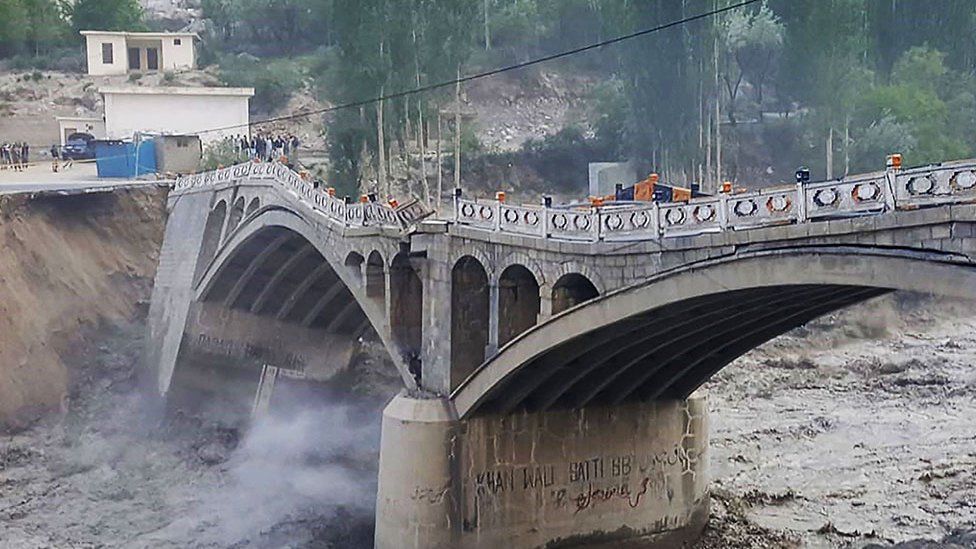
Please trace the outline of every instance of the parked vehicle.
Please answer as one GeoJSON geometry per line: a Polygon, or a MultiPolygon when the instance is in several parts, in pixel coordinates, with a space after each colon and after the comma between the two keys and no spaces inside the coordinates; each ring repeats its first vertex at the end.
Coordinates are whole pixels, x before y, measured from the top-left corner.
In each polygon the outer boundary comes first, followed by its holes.
{"type": "Polygon", "coordinates": [[[74,133],[69,135],[62,149],[62,159],[82,160],[93,159],[95,156],[93,147],[91,143],[94,139],[92,135],[85,133],[74,133]]]}

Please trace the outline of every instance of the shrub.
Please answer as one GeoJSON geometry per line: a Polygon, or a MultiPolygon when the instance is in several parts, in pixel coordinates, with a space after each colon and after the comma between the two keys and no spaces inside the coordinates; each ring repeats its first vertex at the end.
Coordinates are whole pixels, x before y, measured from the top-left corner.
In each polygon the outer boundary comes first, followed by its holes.
{"type": "Polygon", "coordinates": [[[222,166],[225,167],[239,163],[247,159],[238,152],[237,144],[233,138],[227,138],[207,146],[204,150],[201,167],[205,170],[212,170],[222,166]]]}
{"type": "Polygon", "coordinates": [[[79,73],[84,72],[86,62],[83,53],[77,48],[60,48],[36,55],[29,55],[23,54],[14,56],[9,59],[8,66],[11,70],[29,71],[34,70],[43,70],[79,73]]]}
{"type": "Polygon", "coordinates": [[[247,54],[223,56],[219,62],[219,77],[224,84],[237,87],[254,87],[255,95],[251,102],[252,110],[259,112],[272,112],[284,106],[295,91],[302,87],[305,74],[297,62],[285,59],[260,59],[247,54]]]}

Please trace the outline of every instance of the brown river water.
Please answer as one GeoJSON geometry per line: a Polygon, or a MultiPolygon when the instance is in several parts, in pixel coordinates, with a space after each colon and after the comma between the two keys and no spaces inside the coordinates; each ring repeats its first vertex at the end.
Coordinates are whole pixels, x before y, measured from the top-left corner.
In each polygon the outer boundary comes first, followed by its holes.
{"type": "MultiPolygon", "coordinates": [[[[713,518],[699,547],[869,547],[932,548],[976,547],[976,310],[971,305],[897,294],[821,320],[756,350],[724,370],[706,386],[711,408],[711,474],[714,490],[713,518]]],[[[326,406],[313,407],[285,418],[267,418],[243,433],[200,417],[161,414],[138,397],[134,370],[141,348],[142,327],[137,324],[103,330],[94,349],[78,358],[76,387],[62,414],[51,416],[18,433],[0,435],[0,546],[5,548],[132,547],[371,547],[379,413],[397,381],[386,373],[379,351],[365,356],[357,373],[344,380],[326,406]]]]}

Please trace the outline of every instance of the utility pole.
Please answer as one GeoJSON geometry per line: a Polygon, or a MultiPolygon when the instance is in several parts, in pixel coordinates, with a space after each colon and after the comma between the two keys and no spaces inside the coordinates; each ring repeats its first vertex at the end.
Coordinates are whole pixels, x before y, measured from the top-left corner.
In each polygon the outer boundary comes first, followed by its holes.
{"type": "Polygon", "coordinates": [[[484,0],[483,4],[484,16],[484,38],[485,50],[487,51],[491,49],[490,27],[489,18],[489,4],[490,0],[484,0]]]}
{"type": "Polygon", "coordinates": [[[849,124],[850,126],[850,115],[848,114],[845,118],[845,126],[844,149],[844,159],[845,163],[844,170],[844,176],[846,177],[850,172],[850,157],[849,153],[850,139],[849,124]]]}
{"type": "Polygon", "coordinates": [[[722,147],[721,124],[720,109],[721,91],[719,73],[719,46],[717,38],[714,43],[715,83],[716,96],[715,97],[715,121],[716,143],[716,171],[715,190],[722,189],[722,147]]]}
{"type": "Polygon", "coordinates": [[[425,158],[426,150],[424,140],[426,128],[424,122],[422,108],[418,100],[418,114],[419,120],[417,133],[418,135],[418,143],[420,154],[420,164],[421,176],[426,204],[430,205],[430,189],[427,175],[425,158]]]}
{"type": "MultiPolygon", "coordinates": [[[[425,198],[425,202],[429,205],[431,203],[430,198],[430,189],[427,177],[425,156],[426,152],[425,141],[427,130],[424,119],[422,96],[418,96],[417,100],[418,122],[418,146],[420,153],[421,180],[422,180],[425,198]]],[[[421,78],[419,64],[419,56],[417,46],[416,25],[414,25],[414,29],[412,34],[414,46],[416,83],[417,87],[421,88],[421,78]]],[[[406,117],[409,119],[409,110],[406,117]]],[[[409,162],[409,152],[408,154],[408,164],[409,162]]]]}
{"type": "Polygon", "coordinates": [[[461,143],[461,95],[460,72],[460,65],[458,65],[457,75],[455,105],[454,152],[454,189],[461,189],[460,173],[461,165],[460,151],[461,143]]]}
{"type": "Polygon", "coordinates": [[[833,179],[833,153],[832,149],[833,139],[833,128],[829,126],[826,142],[826,179],[828,180],[833,179]]]}
{"type": "Polygon", "coordinates": [[[702,184],[706,191],[712,193],[712,192],[717,193],[718,189],[709,189],[706,187],[711,187],[712,179],[712,165],[713,161],[712,150],[712,115],[709,107],[706,111],[706,126],[705,133],[707,137],[706,142],[706,158],[705,175],[702,181],[702,184]]]}
{"type": "MultiPolygon", "coordinates": [[[[384,136],[384,119],[383,115],[384,107],[384,103],[382,99],[377,103],[377,122],[378,144],[379,163],[378,172],[378,179],[379,187],[385,198],[389,197],[389,189],[387,180],[386,163],[386,150],[384,136]]],[[[381,86],[380,97],[384,95],[385,86],[381,86]]]]}
{"type": "Polygon", "coordinates": [[[442,186],[443,175],[442,168],[442,116],[439,108],[438,107],[437,126],[437,144],[436,148],[437,178],[437,192],[435,210],[440,213],[443,187],[442,186]]]}

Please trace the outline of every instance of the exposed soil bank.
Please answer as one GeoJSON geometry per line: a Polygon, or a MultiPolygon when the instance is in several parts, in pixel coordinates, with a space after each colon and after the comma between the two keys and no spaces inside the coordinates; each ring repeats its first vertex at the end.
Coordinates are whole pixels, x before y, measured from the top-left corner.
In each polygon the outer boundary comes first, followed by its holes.
{"type": "Polygon", "coordinates": [[[64,407],[72,376],[65,362],[93,342],[85,338],[99,325],[121,323],[133,318],[149,297],[165,223],[165,188],[149,188],[88,195],[31,197],[24,195],[0,196],[0,428],[21,427],[41,412],[64,407]]]}

